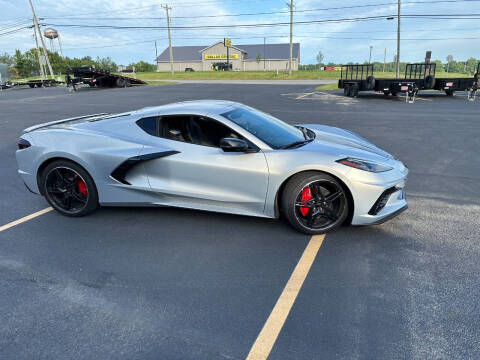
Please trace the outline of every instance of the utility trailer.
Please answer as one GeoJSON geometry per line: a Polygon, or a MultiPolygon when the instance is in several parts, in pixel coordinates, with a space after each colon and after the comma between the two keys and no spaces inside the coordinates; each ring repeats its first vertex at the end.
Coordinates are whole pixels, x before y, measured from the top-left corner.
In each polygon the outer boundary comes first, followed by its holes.
{"type": "Polygon", "coordinates": [[[419,79],[376,79],[373,75],[373,65],[370,64],[366,65],[343,65],[341,68],[341,74],[338,83],[338,87],[343,88],[345,96],[358,97],[359,91],[373,91],[382,92],[387,96],[391,94],[395,96],[402,92],[407,93],[407,101],[414,101],[420,85],[424,87],[424,82],[419,79]]]}
{"type": "Polygon", "coordinates": [[[468,100],[474,100],[477,91],[480,86],[480,61],[477,65],[476,72],[472,78],[437,78],[435,82],[434,89],[440,91],[444,91],[447,96],[453,96],[456,91],[468,91],[468,100]]]}
{"type": "Polygon", "coordinates": [[[78,84],[82,83],[94,87],[126,87],[134,85],[146,85],[145,81],[121,75],[113,74],[108,70],[96,69],[93,67],[86,66],[82,67],[74,67],[68,69],[65,76],[65,80],[67,87],[71,87],[76,92],[78,84]]]}
{"type": "Polygon", "coordinates": [[[469,91],[469,99],[475,98],[475,94],[479,86],[479,79],[480,62],[477,67],[477,72],[473,78],[435,78],[436,68],[436,63],[411,63],[406,66],[404,78],[382,78],[376,79],[373,75],[373,65],[343,65],[341,71],[341,75],[337,86],[344,89],[344,94],[347,96],[357,97],[360,91],[371,91],[382,92],[387,96],[391,94],[396,97],[399,93],[406,93],[406,101],[413,103],[419,90],[437,90],[444,91],[449,95],[453,95],[455,91],[469,91]]]}

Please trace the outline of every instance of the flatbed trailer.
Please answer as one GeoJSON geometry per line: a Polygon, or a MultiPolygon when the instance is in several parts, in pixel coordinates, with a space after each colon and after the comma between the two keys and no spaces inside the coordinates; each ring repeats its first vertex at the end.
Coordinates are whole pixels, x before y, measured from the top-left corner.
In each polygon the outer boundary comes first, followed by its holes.
{"type": "Polygon", "coordinates": [[[134,85],[147,85],[144,81],[130,77],[110,73],[110,71],[101,69],[96,69],[93,67],[86,66],[82,67],[74,67],[68,69],[65,76],[65,81],[68,88],[70,85],[75,92],[77,89],[77,85],[81,83],[94,87],[128,87],[134,85]]]}
{"type": "Polygon", "coordinates": [[[400,93],[406,93],[406,101],[410,102],[414,102],[419,90],[434,90],[445,91],[447,95],[453,95],[455,91],[469,91],[468,99],[474,99],[479,85],[479,78],[480,62],[477,67],[477,73],[471,78],[435,78],[436,67],[436,63],[413,63],[407,64],[404,78],[382,78],[376,79],[373,75],[373,65],[343,65],[341,69],[341,74],[338,84],[338,88],[343,89],[346,96],[357,97],[360,91],[370,91],[383,92],[386,96],[391,95],[396,96],[400,93]]]}
{"type": "Polygon", "coordinates": [[[42,80],[31,80],[20,82],[8,82],[4,84],[3,85],[2,89],[7,89],[20,86],[28,86],[31,88],[35,88],[35,87],[39,88],[44,87],[53,87],[63,83],[54,79],[46,79],[42,80]]]}

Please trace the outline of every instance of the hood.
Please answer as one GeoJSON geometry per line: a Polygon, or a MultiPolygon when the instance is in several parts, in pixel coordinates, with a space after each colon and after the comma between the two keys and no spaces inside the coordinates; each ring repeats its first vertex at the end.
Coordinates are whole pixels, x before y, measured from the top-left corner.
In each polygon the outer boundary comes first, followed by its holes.
{"type": "Polygon", "coordinates": [[[361,136],[350,131],[335,127],[323,125],[309,124],[299,125],[311,130],[316,134],[315,142],[332,146],[335,146],[342,149],[346,152],[345,155],[350,156],[353,154],[348,154],[348,149],[362,152],[363,153],[372,154],[376,157],[380,157],[386,159],[393,159],[392,155],[379,148],[361,136]]]}

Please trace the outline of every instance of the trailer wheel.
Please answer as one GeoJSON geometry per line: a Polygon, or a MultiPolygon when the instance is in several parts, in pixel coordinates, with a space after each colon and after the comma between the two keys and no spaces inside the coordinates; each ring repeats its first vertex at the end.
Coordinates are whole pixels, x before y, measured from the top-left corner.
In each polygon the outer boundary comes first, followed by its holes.
{"type": "Polygon", "coordinates": [[[37,87],[39,88],[42,87],[42,83],[37,83],[36,86],[37,87]]]}
{"type": "Polygon", "coordinates": [[[390,95],[390,91],[388,90],[384,91],[383,90],[384,96],[389,96],[390,95]]]}
{"type": "Polygon", "coordinates": [[[117,78],[116,82],[116,86],[119,87],[125,87],[126,85],[126,83],[124,79],[122,78],[117,78]]]}
{"type": "Polygon", "coordinates": [[[430,89],[434,87],[435,83],[435,78],[434,76],[430,74],[431,75],[427,75],[424,80],[424,88],[426,89],[430,89]]]}
{"type": "Polygon", "coordinates": [[[394,96],[398,96],[399,92],[394,90],[391,90],[391,95],[394,96]]]}
{"type": "Polygon", "coordinates": [[[30,88],[34,88],[35,86],[35,84],[28,84],[30,88]]]}
{"type": "Polygon", "coordinates": [[[375,80],[374,76],[371,75],[366,78],[367,86],[369,90],[373,90],[375,86],[375,80]]]}
{"type": "Polygon", "coordinates": [[[345,85],[344,90],[344,95],[349,97],[351,93],[351,90],[350,85],[345,85]]]}
{"type": "Polygon", "coordinates": [[[446,89],[445,92],[447,96],[453,96],[455,95],[455,91],[451,89],[446,89]]]}

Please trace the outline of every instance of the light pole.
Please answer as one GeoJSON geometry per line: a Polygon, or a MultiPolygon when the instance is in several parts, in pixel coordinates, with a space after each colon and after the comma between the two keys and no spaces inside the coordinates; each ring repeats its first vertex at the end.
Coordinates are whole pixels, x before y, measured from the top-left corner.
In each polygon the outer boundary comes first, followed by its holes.
{"type": "Polygon", "coordinates": [[[400,74],[400,34],[401,14],[401,0],[398,0],[398,4],[397,23],[397,47],[396,66],[396,78],[399,78],[400,74]]]}

